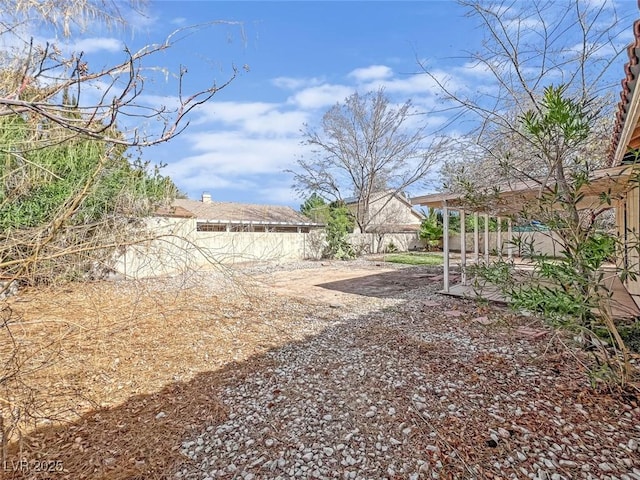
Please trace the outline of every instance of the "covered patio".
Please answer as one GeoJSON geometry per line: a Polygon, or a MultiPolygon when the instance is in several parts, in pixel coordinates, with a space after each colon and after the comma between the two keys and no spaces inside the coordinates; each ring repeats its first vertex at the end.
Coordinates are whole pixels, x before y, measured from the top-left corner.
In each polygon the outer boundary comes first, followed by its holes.
{"type": "MultiPolygon", "coordinates": [[[[419,196],[412,199],[413,204],[441,210],[443,221],[443,294],[472,298],[480,297],[490,301],[505,303],[509,302],[495,286],[483,285],[480,291],[474,280],[468,276],[468,267],[472,265],[489,265],[493,260],[506,259],[514,262],[518,269],[526,270],[533,267],[518,256],[514,243],[514,230],[512,219],[529,202],[538,198],[542,191],[541,183],[532,181],[501,185],[497,193],[481,204],[471,202],[466,195],[454,193],[438,193],[419,196]],[[452,255],[451,214],[458,214],[460,227],[458,248],[460,257],[452,255]],[[452,269],[455,265],[460,267],[459,283],[451,285],[452,269]],[[466,221],[469,215],[473,215],[472,232],[467,232],[466,221]],[[490,232],[490,219],[496,219],[496,231],[490,232]],[[483,219],[482,236],[480,230],[480,217],[483,219]],[[467,238],[467,233],[472,234],[472,239],[467,238]]],[[[595,171],[588,185],[581,189],[582,198],[578,206],[582,211],[602,205],[602,193],[606,194],[613,199],[622,198],[632,185],[638,171],[634,166],[625,165],[595,171]]],[[[605,271],[605,285],[612,292],[611,307],[615,318],[635,318],[640,316],[640,309],[617,275],[615,265],[609,265],[605,271]]],[[[554,232],[545,232],[546,237],[551,237],[554,232]]]]}

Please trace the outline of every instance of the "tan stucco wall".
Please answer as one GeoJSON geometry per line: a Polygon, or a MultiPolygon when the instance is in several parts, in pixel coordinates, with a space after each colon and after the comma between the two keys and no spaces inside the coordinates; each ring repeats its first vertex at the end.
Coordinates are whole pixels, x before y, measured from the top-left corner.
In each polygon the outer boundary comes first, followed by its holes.
{"type": "MultiPolygon", "coordinates": [[[[290,261],[304,259],[319,259],[325,245],[325,235],[323,230],[314,230],[309,233],[215,232],[197,232],[195,219],[152,218],[148,220],[148,228],[155,233],[156,239],[145,243],[131,246],[119,257],[115,260],[114,268],[116,272],[129,278],[144,278],[165,275],[204,267],[211,265],[255,261],[290,261]]],[[[386,234],[382,236],[374,234],[352,234],[349,238],[353,244],[365,247],[364,253],[376,253],[380,244],[383,249],[392,242],[399,251],[406,251],[419,245],[417,234],[386,234]]]]}
{"type": "MultiPolygon", "coordinates": [[[[369,213],[371,220],[368,225],[368,229],[373,229],[390,225],[420,225],[421,219],[413,211],[411,207],[396,197],[391,198],[385,206],[388,196],[382,196],[370,202],[370,206],[369,213]]],[[[355,215],[357,209],[355,203],[348,206],[349,210],[355,215]]]]}

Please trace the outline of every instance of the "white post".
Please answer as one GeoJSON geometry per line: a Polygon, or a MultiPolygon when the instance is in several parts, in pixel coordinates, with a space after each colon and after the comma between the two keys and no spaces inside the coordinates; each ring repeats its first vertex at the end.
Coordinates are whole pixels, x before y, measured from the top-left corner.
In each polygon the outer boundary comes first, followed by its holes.
{"type": "Polygon", "coordinates": [[[501,260],[502,257],[502,246],[503,248],[502,241],[501,221],[502,219],[498,215],[497,220],[497,242],[496,240],[497,245],[497,249],[498,255],[501,260]]]}
{"type": "Polygon", "coordinates": [[[478,212],[474,212],[474,261],[477,266],[479,263],[479,216],[478,212]]]}
{"type": "Polygon", "coordinates": [[[510,217],[508,220],[508,259],[511,260],[513,259],[513,245],[512,240],[513,236],[512,231],[512,221],[510,217]]]}
{"type": "Polygon", "coordinates": [[[461,284],[466,286],[466,229],[465,220],[466,222],[465,210],[461,208],[460,213],[460,235],[461,233],[460,242],[460,251],[461,259],[460,263],[461,267],[461,284]]]}
{"type": "Polygon", "coordinates": [[[449,212],[446,201],[443,201],[443,274],[444,292],[449,292],[449,212]]]}
{"type": "Polygon", "coordinates": [[[484,247],[485,265],[489,265],[489,214],[485,213],[484,216],[484,230],[485,234],[484,243],[484,247]]]}

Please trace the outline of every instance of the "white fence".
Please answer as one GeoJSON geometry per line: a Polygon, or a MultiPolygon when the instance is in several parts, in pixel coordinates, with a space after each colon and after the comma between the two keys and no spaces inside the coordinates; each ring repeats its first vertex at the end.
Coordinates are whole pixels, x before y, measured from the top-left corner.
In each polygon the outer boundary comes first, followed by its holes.
{"type": "MultiPolygon", "coordinates": [[[[196,219],[153,218],[148,221],[150,231],[154,232],[155,238],[145,243],[128,247],[116,261],[114,268],[116,272],[130,278],[144,278],[168,274],[211,265],[255,261],[288,261],[306,259],[319,259],[326,245],[324,230],[313,230],[309,233],[249,232],[204,232],[196,231],[196,219]]],[[[372,253],[384,251],[392,244],[399,252],[414,249],[420,245],[417,234],[352,234],[347,238],[362,253],[372,253]]]]}

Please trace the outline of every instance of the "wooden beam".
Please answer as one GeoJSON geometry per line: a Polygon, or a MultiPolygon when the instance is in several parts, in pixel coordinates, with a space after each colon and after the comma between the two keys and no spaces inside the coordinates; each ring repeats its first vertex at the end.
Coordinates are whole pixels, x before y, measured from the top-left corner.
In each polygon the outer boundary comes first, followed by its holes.
{"type": "Polygon", "coordinates": [[[446,199],[443,202],[443,270],[443,274],[444,292],[449,293],[449,269],[450,265],[449,256],[449,212],[446,199]]]}
{"type": "Polygon", "coordinates": [[[507,228],[508,244],[507,251],[508,259],[511,260],[513,259],[513,241],[512,243],[513,238],[512,221],[510,217],[507,221],[507,228]]]}
{"type": "Polygon", "coordinates": [[[479,263],[479,216],[478,212],[474,212],[474,261],[477,266],[479,263]]]}
{"type": "Polygon", "coordinates": [[[496,245],[499,259],[500,258],[502,258],[502,246],[503,248],[502,241],[501,218],[499,215],[497,218],[496,245]]]}
{"type": "Polygon", "coordinates": [[[465,220],[466,222],[465,210],[461,208],[460,213],[460,251],[461,259],[460,263],[461,269],[461,284],[466,286],[466,229],[465,220]]]}
{"type": "Polygon", "coordinates": [[[485,265],[489,265],[489,259],[490,261],[489,252],[489,214],[484,214],[484,233],[485,231],[484,240],[484,249],[485,265]]]}

